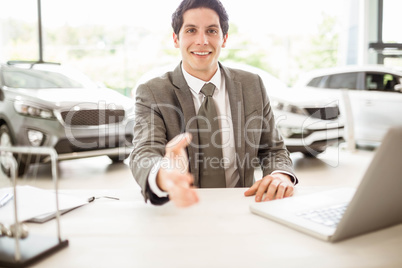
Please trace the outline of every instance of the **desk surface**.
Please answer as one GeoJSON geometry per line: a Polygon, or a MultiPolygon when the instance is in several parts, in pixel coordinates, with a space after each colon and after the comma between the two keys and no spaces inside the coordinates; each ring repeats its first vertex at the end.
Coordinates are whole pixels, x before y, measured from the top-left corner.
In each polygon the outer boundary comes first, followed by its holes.
{"type": "MultiPolygon", "coordinates": [[[[171,204],[158,207],[146,204],[137,189],[109,191],[102,190],[69,191],[69,193],[84,196],[98,196],[107,195],[120,198],[119,201],[102,198],[66,214],[61,217],[62,236],[70,241],[69,246],[36,264],[35,267],[184,267],[402,267],[402,224],[393,227],[333,244],[319,240],[253,214],[249,210],[249,205],[254,201],[253,197],[243,197],[244,189],[199,189],[200,203],[187,209],[177,209],[171,204]]],[[[29,224],[30,232],[42,234],[55,233],[55,220],[42,224],[29,224]]],[[[300,195],[307,189],[299,189],[300,195]]]]}

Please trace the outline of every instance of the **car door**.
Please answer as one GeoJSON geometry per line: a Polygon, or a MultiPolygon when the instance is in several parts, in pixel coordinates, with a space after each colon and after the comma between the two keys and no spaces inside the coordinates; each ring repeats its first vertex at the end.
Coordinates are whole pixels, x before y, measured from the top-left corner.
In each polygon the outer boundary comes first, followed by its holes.
{"type": "Polygon", "coordinates": [[[394,86],[401,83],[401,77],[390,73],[380,72],[365,72],[363,77],[364,95],[364,103],[363,108],[364,116],[362,119],[369,128],[365,135],[368,140],[381,141],[389,127],[401,124],[400,115],[402,112],[402,93],[395,90],[394,86]]]}
{"type": "Polygon", "coordinates": [[[360,141],[369,139],[370,133],[371,133],[370,120],[367,116],[367,109],[370,109],[367,105],[368,97],[363,89],[364,87],[362,82],[364,76],[364,72],[347,72],[343,73],[338,73],[325,76],[319,83],[319,87],[329,89],[333,89],[333,94],[336,93],[336,97],[340,104],[341,109],[347,120],[347,125],[353,124],[354,133],[355,139],[360,141]],[[350,100],[351,106],[351,115],[347,114],[348,109],[346,109],[344,101],[345,96],[343,94],[343,90],[347,90],[347,96],[350,100]]]}

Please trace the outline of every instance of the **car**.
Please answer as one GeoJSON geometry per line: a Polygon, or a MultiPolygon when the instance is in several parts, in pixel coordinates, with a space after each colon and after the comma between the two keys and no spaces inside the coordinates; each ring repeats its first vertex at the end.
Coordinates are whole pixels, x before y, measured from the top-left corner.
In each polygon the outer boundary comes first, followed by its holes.
{"type": "MultiPolygon", "coordinates": [[[[116,91],[99,85],[77,70],[60,64],[37,62],[9,62],[0,65],[0,146],[45,147],[51,147],[55,149],[58,155],[58,160],[77,159],[77,158],[106,155],[114,162],[120,162],[127,158],[132,144],[134,120],[134,104],[131,98],[124,96],[116,91]]],[[[35,161],[41,163],[49,160],[42,157],[34,157],[22,154],[17,157],[19,175],[26,173],[30,164],[35,161]]],[[[10,175],[10,165],[7,158],[10,154],[6,155],[2,151],[0,160],[1,169],[6,175],[10,175]]]]}
{"type": "Polygon", "coordinates": [[[379,65],[353,65],[339,67],[320,69],[303,74],[295,84],[296,88],[308,87],[303,91],[307,94],[314,94],[340,101],[343,110],[347,110],[344,94],[346,92],[346,98],[350,103],[351,116],[349,116],[348,124],[353,131],[356,144],[362,146],[377,147],[381,142],[385,134],[390,127],[402,124],[399,114],[402,114],[402,72],[396,69],[379,65]]]}
{"type": "MultiPolygon", "coordinates": [[[[342,116],[340,114],[338,103],[323,98],[319,98],[312,96],[307,96],[286,86],[286,84],[269,73],[259,68],[240,63],[230,62],[226,62],[222,65],[251,72],[259,75],[263,81],[270,99],[276,121],[276,124],[282,135],[289,152],[300,152],[308,157],[315,156],[325,151],[328,147],[344,141],[344,125],[342,116]]],[[[132,97],[135,97],[136,87],[154,77],[156,77],[174,69],[175,65],[169,65],[156,68],[146,73],[137,81],[137,85],[132,89],[132,97]]]]}

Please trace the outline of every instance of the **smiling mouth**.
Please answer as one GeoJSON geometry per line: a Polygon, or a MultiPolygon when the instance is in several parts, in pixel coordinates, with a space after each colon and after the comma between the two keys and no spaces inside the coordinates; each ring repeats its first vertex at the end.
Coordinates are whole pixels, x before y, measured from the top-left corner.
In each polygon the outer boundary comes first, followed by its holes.
{"type": "Polygon", "coordinates": [[[212,52],[191,52],[194,54],[200,56],[205,56],[211,53],[212,52]]]}

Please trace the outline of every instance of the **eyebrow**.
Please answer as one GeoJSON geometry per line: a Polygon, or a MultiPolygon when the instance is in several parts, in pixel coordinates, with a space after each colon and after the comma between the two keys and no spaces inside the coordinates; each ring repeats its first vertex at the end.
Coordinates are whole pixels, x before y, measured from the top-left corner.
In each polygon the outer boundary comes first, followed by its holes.
{"type": "Polygon", "coordinates": [[[187,25],[182,26],[185,28],[196,28],[196,25],[191,24],[187,24],[187,25]]]}
{"type": "MultiPolygon", "coordinates": [[[[192,24],[188,24],[183,26],[185,28],[200,28],[197,26],[192,24]]],[[[212,24],[212,25],[207,26],[207,28],[220,28],[220,26],[216,24],[212,24]]]]}
{"type": "Polygon", "coordinates": [[[213,25],[209,25],[208,28],[212,28],[217,27],[215,28],[220,28],[220,26],[216,24],[211,24],[213,25]]]}

